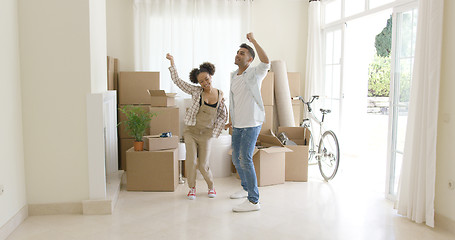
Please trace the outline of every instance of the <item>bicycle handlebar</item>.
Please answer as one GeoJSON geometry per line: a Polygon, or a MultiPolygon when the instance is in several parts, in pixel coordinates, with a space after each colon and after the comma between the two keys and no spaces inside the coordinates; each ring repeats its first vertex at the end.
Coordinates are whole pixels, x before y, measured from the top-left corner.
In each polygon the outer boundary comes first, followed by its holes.
{"type": "Polygon", "coordinates": [[[315,99],[319,99],[319,95],[315,95],[313,96],[312,96],[311,100],[306,102],[301,96],[291,97],[292,100],[301,100],[305,105],[306,103],[309,112],[312,112],[312,109],[310,105],[315,99]]]}
{"type": "Polygon", "coordinates": [[[313,95],[315,96],[312,96],[311,100],[306,102],[303,98],[304,97],[299,96],[291,97],[292,100],[301,100],[304,104],[308,104],[313,102],[315,99],[319,99],[319,96],[317,95],[313,95]]]}

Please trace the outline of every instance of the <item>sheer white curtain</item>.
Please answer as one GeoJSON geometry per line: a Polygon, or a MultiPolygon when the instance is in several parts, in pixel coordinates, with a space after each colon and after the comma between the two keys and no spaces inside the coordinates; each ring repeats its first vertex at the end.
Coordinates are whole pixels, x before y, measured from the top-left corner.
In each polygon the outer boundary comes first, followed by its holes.
{"type": "Polygon", "coordinates": [[[318,95],[322,96],[322,89],[321,85],[322,79],[322,44],[320,16],[320,1],[313,1],[309,3],[308,14],[308,30],[307,53],[306,71],[305,86],[305,92],[304,99],[309,100],[312,95],[318,95]]]}
{"type": "Polygon", "coordinates": [[[417,35],[411,95],[403,159],[403,164],[398,187],[398,199],[396,205],[399,214],[403,215],[418,223],[426,222],[428,226],[434,227],[434,206],[436,159],[436,150],[438,111],[441,57],[443,16],[443,0],[419,0],[418,14],[417,35]]]}
{"type": "Polygon", "coordinates": [[[191,69],[197,67],[203,62],[208,61],[216,65],[216,70],[213,80],[213,86],[225,92],[225,98],[229,97],[229,73],[236,69],[234,58],[240,44],[247,41],[245,36],[249,29],[251,1],[219,0],[135,0],[134,4],[135,34],[135,67],[137,71],[160,71],[160,88],[169,92],[177,92],[180,97],[189,98],[187,94],[182,93],[171,81],[168,68],[170,63],[164,56],[169,52],[174,56],[177,69],[181,78],[188,82],[191,69]]]}

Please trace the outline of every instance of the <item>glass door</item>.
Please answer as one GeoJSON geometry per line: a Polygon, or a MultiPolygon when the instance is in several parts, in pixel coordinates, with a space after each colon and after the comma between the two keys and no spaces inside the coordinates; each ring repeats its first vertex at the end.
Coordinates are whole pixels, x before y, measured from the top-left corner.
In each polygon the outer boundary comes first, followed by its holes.
{"type": "MultiPolygon", "coordinates": [[[[325,30],[323,35],[324,37],[325,50],[324,61],[324,69],[323,94],[321,104],[322,102],[321,108],[331,109],[332,113],[326,115],[327,119],[327,123],[325,126],[329,129],[339,132],[340,128],[342,96],[343,62],[343,53],[344,49],[343,44],[345,24],[340,25],[340,26],[325,30]]],[[[316,106],[315,114],[320,114],[319,110],[319,106],[316,106]]]]}
{"type": "Polygon", "coordinates": [[[392,37],[392,66],[391,75],[390,98],[389,130],[388,147],[387,175],[386,182],[386,197],[393,200],[396,198],[399,176],[401,171],[407,122],[409,100],[412,80],[417,24],[417,4],[411,4],[405,6],[394,8],[393,16],[392,37]]]}

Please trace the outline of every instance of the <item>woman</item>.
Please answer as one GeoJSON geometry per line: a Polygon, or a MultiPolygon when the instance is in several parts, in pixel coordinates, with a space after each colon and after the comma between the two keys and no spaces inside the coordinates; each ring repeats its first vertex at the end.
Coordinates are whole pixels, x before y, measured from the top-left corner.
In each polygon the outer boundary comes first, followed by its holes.
{"type": "Polygon", "coordinates": [[[218,137],[224,127],[227,120],[227,110],[222,91],[212,87],[212,77],[215,72],[215,66],[207,62],[201,64],[199,68],[194,68],[190,73],[190,80],[192,83],[199,84],[199,86],[190,84],[179,78],[174,63],[174,57],[168,53],[166,57],[170,62],[171,66],[169,68],[173,82],[184,92],[192,96],[192,103],[190,108],[186,112],[184,121],[186,126],[184,133],[184,137],[186,148],[186,159],[185,164],[188,176],[187,177],[189,189],[190,188],[187,198],[193,201],[196,197],[196,170],[199,169],[208,186],[208,197],[213,198],[216,196],[212,174],[209,165],[210,141],[212,137],[218,137]]]}

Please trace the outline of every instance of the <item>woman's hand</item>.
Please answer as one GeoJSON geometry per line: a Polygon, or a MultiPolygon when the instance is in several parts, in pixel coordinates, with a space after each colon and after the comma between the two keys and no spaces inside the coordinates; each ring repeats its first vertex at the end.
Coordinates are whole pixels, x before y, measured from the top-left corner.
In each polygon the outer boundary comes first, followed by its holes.
{"type": "Polygon", "coordinates": [[[171,54],[167,53],[166,56],[167,59],[171,61],[170,62],[171,66],[174,66],[174,58],[171,54]]]}
{"type": "Polygon", "coordinates": [[[232,123],[229,123],[225,125],[224,129],[227,130],[227,129],[232,127],[232,123]]]}

